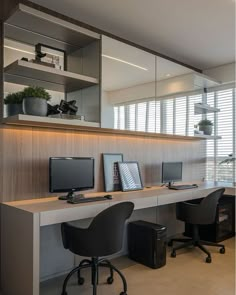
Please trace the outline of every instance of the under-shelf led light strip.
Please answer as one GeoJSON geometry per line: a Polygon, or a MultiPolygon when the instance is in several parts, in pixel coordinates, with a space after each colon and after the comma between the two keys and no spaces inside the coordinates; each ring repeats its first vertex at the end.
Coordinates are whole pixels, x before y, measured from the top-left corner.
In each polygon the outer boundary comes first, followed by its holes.
{"type": "MultiPolygon", "coordinates": [[[[17,51],[28,54],[33,55],[35,56],[35,52],[32,52],[21,49],[6,45],[4,45],[4,49],[5,48],[17,51]]],[[[56,54],[53,53],[54,56],[57,56],[62,57],[62,55],[56,54]]],[[[48,53],[47,52],[43,50],[42,52],[44,53],[48,53]]]]}
{"type": "Polygon", "coordinates": [[[104,54],[102,54],[103,57],[114,60],[120,62],[124,63],[129,65],[143,70],[148,71],[148,69],[132,63],[126,61],[121,59],[117,58],[104,54]]]}

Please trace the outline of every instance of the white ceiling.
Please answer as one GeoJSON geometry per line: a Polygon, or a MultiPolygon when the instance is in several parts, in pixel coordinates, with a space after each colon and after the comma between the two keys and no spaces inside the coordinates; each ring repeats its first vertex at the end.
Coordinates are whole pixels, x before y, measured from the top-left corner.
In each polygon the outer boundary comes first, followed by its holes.
{"type": "Polygon", "coordinates": [[[234,62],[235,58],[235,0],[125,0],[121,1],[99,0],[32,0],[35,2],[51,9],[78,19],[89,24],[160,52],[201,69],[205,69],[228,63],[234,62]]]}

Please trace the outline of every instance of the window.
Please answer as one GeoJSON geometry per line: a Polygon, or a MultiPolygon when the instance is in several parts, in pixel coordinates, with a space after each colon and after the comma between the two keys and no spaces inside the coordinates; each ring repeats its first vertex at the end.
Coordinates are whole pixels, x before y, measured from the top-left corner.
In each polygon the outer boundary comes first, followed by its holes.
{"type": "Polygon", "coordinates": [[[204,116],[208,119],[214,122],[213,131],[213,135],[219,135],[223,139],[208,140],[206,144],[206,180],[225,181],[229,182],[236,181],[236,161],[229,161],[229,163],[222,163],[226,158],[231,159],[228,155],[232,154],[235,158],[236,142],[236,129],[235,125],[236,109],[236,99],[234,86],[226,89],[221,89],[211,90],[204,94],[193,94],[185,96],[178,96],[160,100],[151,99],[134,103],[122,105],[118,105],[114,107],[114,124],[115,128],[122,129],[151,132],[186,135],[194,136],[194,127],[204,116]],[[220,109],[220,112],[203,115],[194,113],[194,103],[206,102],[209,105],[220,109]]]}
{"type": "Polygon", "coordinates": [[[236,181],[235,173],[236,167],[236,163],[231,158],[235,157],[235,144],[236,146],[235,137],[235,120],[234,122],[235,114],[235,89],[233,88],[222,90],[217,90],[208,94],[207,99],[207,103],[220,109],[220,112],[209,114],[207,118],[215,121],[214,128],[214,134],[222,137],[222,139],[207,142],[207,155],[206,178],[209,180],[215,180],[220,181],[231,182],[236,181]],[[222,161],[229,159],[228,163],[222,161]],[[233,157],[229,157],[230,154],[233,157]]]}
{"type": "Polygon", "coordinates": [[[201,102],[202,94],[198,95],[175,97],[166,99],[142,101],[135,103],[114,106],[114,125],[116,129],[124,129],[136,131],[141,131],[172,134],[187,135],[194,135],[194,126],[201,118],[200,116],[198,120],[194,114],[194,103],[201,102]]]}

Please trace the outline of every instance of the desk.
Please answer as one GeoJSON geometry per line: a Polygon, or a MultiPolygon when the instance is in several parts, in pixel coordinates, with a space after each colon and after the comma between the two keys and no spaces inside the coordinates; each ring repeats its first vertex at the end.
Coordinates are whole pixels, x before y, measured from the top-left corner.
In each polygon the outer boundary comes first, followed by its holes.
{"type": "MultiPolygon", "coordinates": [[[[216,189],[226,185],[221,186],[215,183],[204,183],[195,189],[177,191],[159,187],[147,188],[141,191],[123,192],[112,192],[113,199],[100,202],[77,204],[69,204],[65,201],[60,201],[55,197],[22,201],[3,203],[1,207],[1,284],[3,295],[40,295],[40,227],[57,224],[65,222],[93,217],[106,208],[114,204],[125,201],[132,201],[135,206],[135,210],[159,206],[198,198],[205,197],[216,189]]],[[[229,186],[226,190],[227,194],[235,194],[235,187],[229,186]]],[[[97,193],[87,194],[87,197],[103,195],[107,193],[97,193]]]]}

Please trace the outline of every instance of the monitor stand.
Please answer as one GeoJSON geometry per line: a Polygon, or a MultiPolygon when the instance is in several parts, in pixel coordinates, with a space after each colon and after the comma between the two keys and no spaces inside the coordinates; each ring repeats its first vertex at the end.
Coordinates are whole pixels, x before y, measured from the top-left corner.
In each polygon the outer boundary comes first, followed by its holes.
{"type": "Polygon", "coordinates": [[[68,194],[64,196],[59,196],[58,199],[61,200],[70,200],[76,197],[77,198],[82,198],[80,199],[84,198],[84,194],[80,194],[76,195],[73,191],[69,192],[68,193],[68,194]]]}
{"type": "Polygon", "coordinates": [[[170,188],[173,184],[175,182],[168,182],[168,183],[167,187],[170,188]]]}

